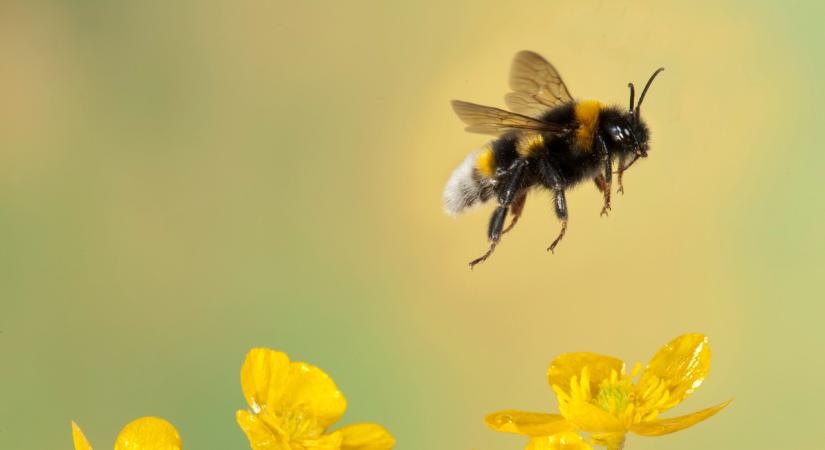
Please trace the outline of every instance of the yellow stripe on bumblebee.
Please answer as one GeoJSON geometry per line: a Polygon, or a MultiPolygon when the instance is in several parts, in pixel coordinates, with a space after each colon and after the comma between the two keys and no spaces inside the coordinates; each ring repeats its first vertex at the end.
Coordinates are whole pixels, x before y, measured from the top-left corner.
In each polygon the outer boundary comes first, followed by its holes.
{"type": "Polygon", "coordinates": [[[487,177],[492,177],[495,171],[495,165],[493,149],[488,146],[478,155],[478,159],[476,161],[476,169],[483,175],[487,177]]]}
{"type": "Polygon", "coordinates": [[[522,157],[526,158],[532,156],[546,147],[545,146],[543,135],[539,134],[529,134],[519,138],[516,149],[518,154],[522,157]]]}
{"type": "Polygon", "coordinates": [[[587,152],[591,151],[595,134],[598,128],[599,118],[601,110],[601,105],[598,101],[586,100],[577,103],[574,108],[574,115],[575,119],[579,125],[576,131],[576,144],[581,150],[587,152]]]}

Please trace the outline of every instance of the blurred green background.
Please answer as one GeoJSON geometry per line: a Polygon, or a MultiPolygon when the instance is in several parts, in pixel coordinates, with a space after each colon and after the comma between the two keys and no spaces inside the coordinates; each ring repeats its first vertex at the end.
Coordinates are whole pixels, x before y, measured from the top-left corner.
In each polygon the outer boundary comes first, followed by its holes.
{"type": "Polygon", "coordinates": [[[501,407],[553,411],[556,403],[543,375],[550,360],[562,351],[591,350],[644,362],[664,343],[685,331],[708,333],[715,359],[706,385],[670,414],[684,413],[736,397],[722,414],[690,430],[660,438],[630,437],[627,449],[815,448],[825,440],[822,277],[825,273],[822,116],[825,39],[822,2],[655,2],[651,1],[423,2],[147,1],[3,1],[0,9],[0,449],[71,448],[69,420],[77,421],[97,449],[109,448],[122,425],[141,415],[161,415],[178,427],[187,448],[249,448],[234,420],[234,410],[245,407],[239,384],[239,367],[248,347],[269,345],[331,373],[351,403],[344,422],[381,421],[397,436],[399,449],[521,449],[523,439],[486,430],[480,418],[501,407]],[[540,52],[557,65],[575,97],[625,104],[627,81],[642,83],[657,66],[667,67],[647,99],[645,116],[653,131],[651,156],[631,170],[609,218],[600,218],[601,198],[590,184],[568,194],[572,228],[554,256],[544,251],[559,229],[546,194],[532,195],[523,220],[490,261],[470,272],[465,264],[484,250],[488,207],[454,220],[441,213],[440,191],[453,166],[488,138],[465,133],[448,105],[453,97],[502,107],[511,57],[522,48],[540,52]]]}

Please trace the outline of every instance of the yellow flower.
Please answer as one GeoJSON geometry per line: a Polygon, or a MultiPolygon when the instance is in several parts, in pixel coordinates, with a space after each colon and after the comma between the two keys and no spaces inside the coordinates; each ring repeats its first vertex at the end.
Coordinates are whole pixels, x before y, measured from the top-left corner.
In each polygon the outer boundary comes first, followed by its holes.
{"type": "Polygon", "coordinates": [[[679,404],[702,383],[709,371],[711,355],[706,336],[699,334],[687,334],[677,338],[660,349],[648,364],[634,384],[634,379],[641,369],[639,364],[627,375],[624,362],[616,358],[592,353],[570,353],[561,355],[552,362],[548,371],[548,380],[558,399],[561,415],[508,411],[502,411],[486,416],[485,423],[496,431],[512,432],[533,437],[550,436],[572,430],[594,433],[591,437],[592,442],[614,450],[623,448],[626,433],[631,432],[644,436],[658,436],[682,430],[710,417],[729,404],[730,400],[715,406],[688,415],[666,419],[658,419],[659,414],[679,404]]]}
{"type": "Polygon", "coordinates": [[[317,367],[301,362],[291,362],[285,353],[269,349],[257,348],[249,351],[241,370],[241,382],[244,395],[252,411],[239,410],[236,415],[238,423],[246,434],[253,450],[390,450],[396,441],[382,426],[369,423],[344,426],[333,432],[327,432],[328,428],[340,419],[346,408],[346,399],[329,376],[317,367]]]}
{"type": "MultiPolygon", "coordinates": [[[[118,435],[115,445],[115,450],[180,450],[182,446],[180,438],[175,428],[168,422],[162,419],[154,417],[144,417],[127,424],[118,435]]],[[[91,446],[76,423],[72,422],[72,433],[75,450],[92,450],[91,446]]]]}

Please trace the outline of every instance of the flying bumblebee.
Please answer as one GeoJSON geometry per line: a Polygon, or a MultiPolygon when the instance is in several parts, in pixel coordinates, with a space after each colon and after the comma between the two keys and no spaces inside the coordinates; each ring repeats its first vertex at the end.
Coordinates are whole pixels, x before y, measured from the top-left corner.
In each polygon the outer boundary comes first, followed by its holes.
{"type": "Polygon", "coordinates": [[[650,85],[663,68],[657,69],[648,80],[635,106],[635,89],[632,83],[627,84],[630,90],[629,108],[607,107],[594,100],[575,101],[554,66],[535,52],[521,51],[513,59],[509,83],[512,91],[506,95],[505,102],[513,112],[457,100],[452,102],[453,109],[471,132],[493,135],[497,138],[480,149],[471,152],[450,176],[443,194],[444,207],[448,214],[455,215],[474,205],[496,198],[498,205],[490,219],[488,229],[489,248],[483,255],[470,262],[471,268],[489,257],[504,234],[513,228],[522,214],[528,190],[533,187],[548,189],[553,193],[555,213],[561,223],[560,233],[546,250],[553,252],[565,234],[569,218],[564,191],[581,182],[592,179],[604,198],[601,214],[606,215],[611,208],[611,191],[614,162],[618,167],[618,192],[623,193],[622,178],[624,172],[640,158],[646,157],[649,149],[649,129],[640,117],[640,109],[650,85]],[[505,230],[504,225],[508,210],[513,218],[505,230]]]}

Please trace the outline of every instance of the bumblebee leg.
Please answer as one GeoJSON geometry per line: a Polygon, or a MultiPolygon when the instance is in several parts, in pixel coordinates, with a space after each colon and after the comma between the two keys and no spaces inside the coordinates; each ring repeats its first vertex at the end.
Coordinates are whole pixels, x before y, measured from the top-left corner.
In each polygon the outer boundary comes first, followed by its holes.
{"type": "MultiPolygon", "coordinates": [[[[604,199],[603,203],[603,207],[600,214],[602,216],[607,216],[611,208],[611,183],[609,179],[604,182],[604,188],[602,191],[604,199]]],[[[606,162],[606,166],[610,167],[610,162],[606,162]]],[[[613,170],[608,168],[607,170],[613,170]]]]}
{"type": "Polygon", "coordinates": [[[601,216],[606,216],[611,209],[611,200],[612,168],[612,159],[605,143],[601,136],[597,136],[597,140],[604,158],[604,173],[602,177],[604,183],[604,187],[602,190],[604,197],[603,207],[601,211],[601,216]]]}
{"type": "Polygon", "coordinates": [[[527,160],[516,160],[508,171],[509,173],[509,178],[506,183],[502,185],[503,189],[498,194],[499,205],[491,216],[488,228],[488,238],[490,242],[488,250],[481,256],[475,259],[469,263],[471,269],[476,265],[486,260],[492,253],[500,240],[508,209],[514,202],[521,198],[516,196],[521,190],[523,181],[524,169],[527,164],[527,160]]]}
{"type": "Polygon", "coordinates": [[[600,193],[603,193],[606,187],[605,180],[603,174],[600,174],[595,177],[594,178],[593,180],[596,185],[596,186],[600,193]]]}
{"type": "Polygon", "coordinates": [[[602,193],[604,197],[604,205],[601,214],[605,215],[607,209],[610,209],[610,189],[606,182],[603,174],[600,174],[593,179],[600,193],[602,193]]]}
{"type": "Polygon", "coordinates": [[[623,181],[623,175],[625,168],[624,169],[625,161],[625,156],[622,152],[619,157],[618,162],[619,168],[617,178],[617,185],[618,183],[617,193],[624,194],[623,181]]]}
{"type": "Polygon", "coordinates": [[[510,213],[512,217],[510,224],[502,231],[502,235],[510,231],[515,226],[519,219],[523,211],[524,206],[526,202],[526,191],[518,197],[513,202],[510,206],[510,213]]]}
{"type": "Polygon", "coordinates": [[[478,264],[485,261],[492,253],[497,245],[497,241],[495,241],[490,243],[488,250],[481,256],[471,261],[469,264],[471,270],[478,264]]]}
{"type": "Polygon", "coordinates": [[[624,165],[624,157],[620,156],[619,162],[620,166],[619,170],[617,171],[619,188],[618,188],[617,192],[624,194],[624,190],[622,181],[623,179],[623,173],[627,171],[639,158],[637,154],[627,165],[624,165]]]}
{"type": "Polygon", "coordinates": [[[568,223],[567,205],[566,204],[565,192],[562,188],[555,191],[555,196],[554,203],[556,216],[561,220],[561,228],[559,234],[547,249],[548,251],[553,252],[555,248],[565,235],[568,223]]]}
{"type": "Polygon", "coordinates": [[[568,214],[565,193],[566,181],[559,172],[551,163],[545,161],[539,165],[539,175],[542,181],[543,185],[552,190],[554,194],[554,207],[556,216],[561,220],[561,229],[559,234],[546,250],[553,252],[555,248],[564,236],[566,232],[568,221],[568,214]]]}
{"type": "Polygon", "coordinates": [[[496,208],[491,217],[488,228],[488,236],[490,243],[487,251],[481,256],[475,259],[469,263],[471,269],[476,265],[484,261],[492,254],[501,238],[503,225],[507,214],[508,206],[502,205],[496,208]]]}

